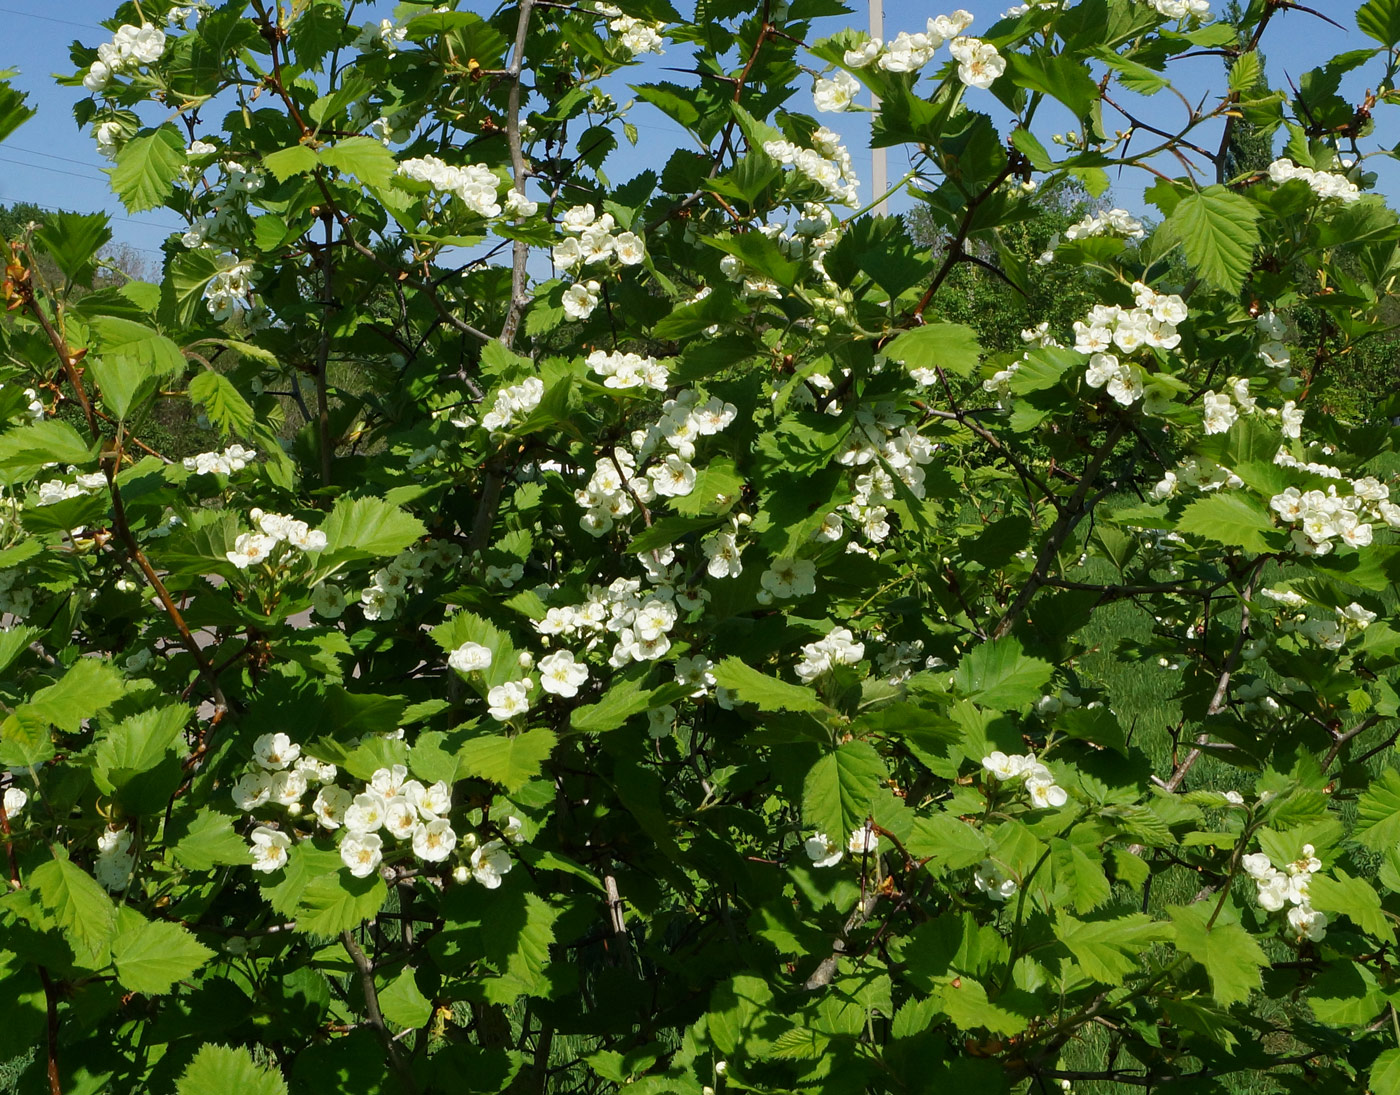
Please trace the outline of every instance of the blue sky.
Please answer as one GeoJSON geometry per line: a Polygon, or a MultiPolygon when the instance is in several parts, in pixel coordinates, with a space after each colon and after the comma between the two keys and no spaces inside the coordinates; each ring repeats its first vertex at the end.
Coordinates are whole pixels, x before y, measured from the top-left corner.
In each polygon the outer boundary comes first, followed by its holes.
{"type": "MultiPolygon", "coordinates": [[[[11,29],[0,51],[0,65],[20,69],[16,82],[40,113],[0,147],[0,202],[23,201],[83,211],[104,209],[112,213],[114,240],[139,249],[154,261],[165,235],[180,223],[169,210],[153,210],[130,217],[111,196],[102,169],[110,164],[98,155],[89,136],[74,125],[71,109],[81,89],[54,86],[49,74],[72,71],[67,49],[75,37],[93,46],[110,35],[97,24],[114,8],[107,0],[0,0],[0,14],[11,29]]],[[[1278,18],[1263,42],[1273,84],[1286,87],[1285,73],[1296,82],[1301,74],[1337,53],[1375,44],[1354,29],[1345,33],[1304,12],[1289,12],[1278,18]]],[[[607,165],[609,176],[618,181],[660,161],[657,144],[679,145],[682,139],[664,116],[642,103],[631,115],[642,135],[639,149],[621,148],[607,165]]],[[[1216,57],[1181,61],[1173,73],[1179,87],[1194,101],[1223,87],[1222,66],[1216,57]]],[[[901,30],[921,31],[927,18],[952,8],[933,8],[907,0],[886,0],[884,20],[887,39],[901,30]]],[[[869,155],[864,146],[864,115],[821,115],[848,140],[862,180],[869,179],[869,155]]],[[[1142,210],[1142,188],[1151,178],[1139,172],[1115,179],[1113,194],[1118,203],[1136,212],[1142,210]]],[[[970,34],[992,22],[1011,0],[962,0],[976,18],[970,34]]],[[[675,60],[676,46],[668,58],[654,59],[628,75],[632,83],[664,78],[684,82],[684,77],[659,70],[675,60]]],[[[1384,192],[1400,193],[1400,165],[1376,159],[1384,192]]],[[[1153,104],[1165,126],[1179,120],[1184,111],[1179,102],[1160,95],[1153,104]]],[[[857,3],[857,11],[845,20],[824,20],[818,34],[828,34],[845,24],[866,26],[866,7],[857,3]]],[[[1318,4],[1339,22],[1353,27],[1355,3],[1318,4]]],[[[996,113],[996,103],[988,92],[969,91],[971,105],[996,113]]],[[[907,166],[899,149],[890,150],[890,179],[897,179],[907,166]]],[[[1358,99],[1365,82],[1354,77],[1342,89],[1358,99]]],[[[361,5],[367,20],[377,7],[388,13],[390,4],[361,5]]],[[[1383,110],[1377,117],[1383,136],[1392,117],[1383,110]]],[[[1121,124],[1106,110],[1106,124],[1121,124]]],[[[794,103],[805,100],[805,87],[794,103]]]]}

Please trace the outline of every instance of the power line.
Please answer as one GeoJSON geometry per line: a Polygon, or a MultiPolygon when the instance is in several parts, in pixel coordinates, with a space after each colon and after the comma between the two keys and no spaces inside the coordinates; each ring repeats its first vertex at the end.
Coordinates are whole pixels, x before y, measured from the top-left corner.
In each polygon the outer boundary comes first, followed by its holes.
{"type": "Polygon", "coordinates": [[[8,163],[27,168],[84,179],[91,181],[107,181],[101,176],[81,173],[29,163],[23,161],[0,156],[0,162],[8,163]]]}
{"type": "MultiPolygon", "coordinates": [[[[169,232],[182,231],[177,227],[167,226],[153,222],[106,213],[109,219],[156,228],[169,232]]],[[[59,213],[72,212],[55,206],[22,198],[13,198],[12,204],[22,204],[32,205],[51,212],[59,213]]],[[[151,251],[154,255],[162,252],[151,251]]]]}
{"type": "Polygon", "coordinates": [[[37,155],[87,167],[101,168],[89,161],[72,158],[23,147],[12,144],[5,144],[5,148],[31,155],[37,155]]]}
{"type": "Polygon", "coordinates": [[[80,23],[39,14],[0,7],[0,13],[18,16],[90,30],[97,30],[101,31],[105,29],[95,24],[80,23]]]}

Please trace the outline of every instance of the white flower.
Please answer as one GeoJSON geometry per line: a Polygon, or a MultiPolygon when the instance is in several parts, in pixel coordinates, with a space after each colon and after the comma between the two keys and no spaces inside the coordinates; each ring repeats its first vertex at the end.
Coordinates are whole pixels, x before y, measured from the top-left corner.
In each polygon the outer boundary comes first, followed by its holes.
{"type": "Polygon", "coordinates": [[[974,882],[978,890],[987,894],[992,901],[999,903],[1004,902],[1014,895],[1019,888],[1017,882],[1009,877],[999,865],[990,860],[984,860],[974,871],[974,882]]]}
{"type": "Polygon", "coordinates": [[[352,804],[353,799],[349,791],[338,786],[328,785],[320,789],[313,803],[312,810],[321,826],[329,830],[337,829],[342,825],[347,808],[352,804]]]}
{"type": "Polygon", "coordinates": [[[975,38],[958,37],[950,45],[950,52],[959,63],[958,72],[959,79],[967,86],[982,89],[988,88],[1005,71],[1006,62],[994,46],[975,38]]]}
{"type": "Polygon", "coordinates": [[[489,714],[499,721],[504,722],[529,711],[528,688],[523,682],[507,682],[490,689],[487,696],[489,714]]]}
{"type": "Polygon", "coordinates": [[[538,212],[538,202],[529,199],[517,191],[511,190],[506,195],[503,208],[506,215],[511,217],[522,218],[533,216],[538,212]]]}
{"type": "Polygon", "coordinates": [[[844,51],[843,62],[848,68],[859,68],[864,67],[878,58],[882,50],[883,44],[880,38],[872,38],[856,49],[844,51]]]}
{"type": "Polygon", "coordinates": [[[1228,394],[1208,391],[1204,394],[1203,401],[1204,427],[1207,434],[1226,433],[1238,418],[1238,413],[1228,394]]]}
{"type": "Polygon", "coordinates": [[[540,684],[544,691],[566,698],[572,698],[576,696],[580,687],[588,678],[587,666],[576,662],[572,653],[562,649],[539,660],[540,684]]]}
{"type": "Polygon", "coordinates": [[[339,586],[326,582],[320,582],[312,591],[311,597],[313,610],[319,615],[328,618],[337,618],[343,613],[347,603],[345,593],[339,586]]]}
{"type": "Polygon", "coordinates": [[[492,840],[481,845],[472,852],[470,859],[472,875],[476,881],[489,889],[498,888],[502,882],[502,877],[512,869],[513,862],[506,851],[504,842],[500,840],[492,840]]]}
{"type": "Polygon", "coordinates": [[[267,803],[271,796],[272,785],[270,775],[265,771],[259,770],[243,774],[230,789],[230,794],[236,807],[242,812],[250,812],[267,803]]]}
{"type": "Polygon", "coordinates": [[[421,860],[428,862],[439,862],[447,858],[456,847],[457,839],[447,820],[438,818],[419,826],[414,830],[412,847],[415,855],[421,860]]]}
{"type": "Polygon", "coordinates": [[[305,773],[296,768],[273,772],[270,781],[270,801],[289,810],[293,813],[298,813],[301,799],[308,789],[308,781],[305,773]]]}
{"type": "Polygon", "coordinates": [[[355,796],[351,804],[345,808],[342,819],[342,823],[348,832],[361,835],[372,833],[383,827],[387,804],[384,796],[372,791],[368,791],[355,796]]]}
{"type": "Polygon", "coordinates": [[[613,241],[613,251],[620,264],[627,266],[641,264],[645,259],[646,254],[644,244],[641,238],[633,232],[628,231],[618,234],[613,241]]]}
{"type": "Polygon", "coordinates": [[[485,670],[491,666],[493,658],[492,651],[484,645],[469,641],[451,652],[447,660],[448,667],[463,673],[467,673],[485,670]]]}
{"type": "Polygon", "coordinates": [[[367,877],[375,871],[382,861],[382,838],[375,833],[347,831],[340,844],[340,853],[342,861],[354,877],[360,878],[367,877]]]}
{"type": "Polygon", "coordinates": [[[599,302],[600,284],[596,281],[574,283],[563,294],[562,305],[566,314],[572,319],[581,320],[591,315],[599,302]]]}
{"type": "Polygon", "coordinates": [[[1057,808],[1066,804],[1067,798],[1066,791],[1050,781],[1039,779],[1028,779],[1025,784],[1033,806],[1037,808],[1057,808]]]}
{"type": "Polygon", "coordinates": [[[742,572],[741,553],[743,549],[738,546],[735,533],[726,531],[719,531],[702,540],[702,548],[708,560],[707,571],[713,578],[738,577],[742,572]]]}
{"type": "Polygon", "coordinates": [[[266,873],[280,869],[287,863],[291,839],[286,833],[263,826],[258,826],[251,834],[251,845],[249,850],[253,861],[252,865],[254,870],[266,873]]]}
{"type": "Polygon", "coordinates": [[[848,839],[847,850],[854,856],[871,855],[877,851],[879,839],[878,835],[868,823],[853,830],[848,839]]]}
{"type": "Polygon", "coordinates": [[[264,768],[270,770],[281,770],[296,762],[300,755],[300,746],[292,742],[285,733],[267,733],[257,738],[253,746],[254,759],[264,768]]]}
{"type": "Polygon", "coordinates": [[[418,812],[414,804],[406,797],[397,795],[386,800],[384,816],[384,830],[399,840],[412,839],[418,824],[418,812]]]}
{"type": "Polygon", "coordinates": [[[809,559],[778,558],[774,560],[770,568],[760,576],[761,586],[778,598],[786,598],[810,596],[816,592],[815,576],[816,572],[815,562],[809,559]]]}
{"type": "Polygon", "coordinates": [[[859,82],[847,72],[838,71],[829,79],[818,79],[814,88],[813,97],[816,110],[820,112],[843,112],[849,108],[860,88],[859,82]]]}
{"type": "Polygon", "coordinates": [[[92,63],[88,72],[84,77],[82,82],[85,88],[92,92],[100,92],[105,89],[111,78],[112,70],[108,65],[99,60],[92,63]]]}
{"type": "Polygon", "coordinates": [[[804,850],[815,867],[822,868],[833,866],[843,858],[844,851],[838,843],[831,840],[825,832],[816,832],[804,842],[804,850]]]}
{"type": "Polygon", "coordinates": [[[413,802],[424,819],[430,821],[448,813],[451,807],[451,789],[446,782],[439,780],[425,788],[415,783],[411,792],[406,785],[405,792],[413,802]]]}
{"type": "Polygon", "coordinates": [[[1290,909],[1287,915],[1288,925],[1300,939],[1304,937],[1314,942],[1320,942],[1325,936],[1329,917],[1306,904],[1301,904],[1290,909]]]}
{"type": "Polygon", "coordinates": [[[648,469],[647,474],[657,495],[665,497],[682,497],[690,494],[694,487],[697,474],[694,467],[676,454],[668,454],[664,460],[648,469]]]}
{"type": "Polygon", "coordinates": [[[1026,757],[1019,755],[1008,755],[998,750],[991,753],[982,760],[983,768],[1001,782],[1020,777],[1024,774],[1026,757]]]}
{"type": "Polygon", "coordinates": [[[1274,912],[1281,910],[1288,902],[1288,877],[1281,872],[1272,870],[1264,878],[1256,879],[1256,900],[1265,911],[1274,912]]]}
{"type": "Polygon", "coordinates": [[[671,734],[677,714],[676,708],[670,704],[651,708],[647,711],[648,729],[649,736],[656,740],[663,739],[671,734]]]}
{"type": "Polygon", "coordinates": [[[6,788],[3,797],[3,803],[5,811],[8,817],[13,819],[23,812],[27,804],[28,798],[27,793],[22,789],[16,786],[6,788]]]}
{"type": "Polygon", "coordinates": [[[1251,853],[1242,857],[1241,864],[1249,877],[1257,881],[1265,881],[1273,874],[1273,867],[1268,855],[1263,853],[1251,853]]]}
{"type": "Polygon", "coordinates": [[[237,537],[233,550],[226,553],[228,560],[241,570],[260,563],[266,560],[278,541],[262,533],[244,533],[237,537]]]}

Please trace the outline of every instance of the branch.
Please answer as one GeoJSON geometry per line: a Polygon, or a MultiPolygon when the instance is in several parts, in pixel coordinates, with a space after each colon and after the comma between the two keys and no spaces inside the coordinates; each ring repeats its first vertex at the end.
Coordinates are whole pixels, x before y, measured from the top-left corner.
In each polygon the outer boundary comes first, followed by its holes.
{"type": "Polygon", "coordinates": [[[322,331],[318,347],[315,376],[317,400],[317,416],[322,486],[329,488],[332,484],[332,456],[328,399],[328,365],[331,342],[330,312],[333,306],[333,263],[332,234],[333,214],[324,211],[322,215],[325,237],[322,252],[323,281],[322,292],[322,331]]]}
{"type": "MultiPolygon", "coordinates": [[[[511,161],[514,191],[524,195],[527,175],[520,134],[521,79],[526,41],[535,0],[521,0],[514,44],[509,68],[507,74],[510,80],[506,122],[506,130],[511,161]]],[[[517,238],[513,245],[511,297],[499,340],[507,347],[512,347],[527,300],[525,295],[526,267],[529,251],[528,243],[517,238]]]]}
{"type": "Polygon", "coordinates": [[[380,1008],[372,965],[348,929],[340,934],[342,945],[356,968],[365,1003],[366,1015],[369,1024],[385,1047],[391,1067],[395,1073],[403,1090],[410,1093],[418,1091],[411,1071],[402,1057],[397,1043],[388,1028],[380,1008]]]}

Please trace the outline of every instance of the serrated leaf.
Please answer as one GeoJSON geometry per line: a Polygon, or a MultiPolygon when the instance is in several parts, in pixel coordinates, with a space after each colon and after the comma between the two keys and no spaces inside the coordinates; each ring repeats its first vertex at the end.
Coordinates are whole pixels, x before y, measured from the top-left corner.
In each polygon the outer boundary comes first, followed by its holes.
{"type": "Polygon", "coordinates": [[[1029,1024],[1028,1018],[989,1001],[985,987],[971,977],[960,977],[943,987],[941,995],[942,1009],[960,1030],[967,1031],[986,1029],[994,1033],[1010,1035],[1021,1033],[1029,1024]]]}
{"type": "Polygon", "coordinates": [[[332,557],[337,561],[394,556],[424,536],[427,531],[423,523],[396,506],[377,498],[342,499],[335,506],[320,527],[327,537],[327,546],[322,556],[332,557]]]}
{"type": "Polygon", "coordinates": [[[412,968],[405,968],[393,981],[379,991],[379,1003],[382,1014],[390,1022],[400,1027],[421,1028],[433,1011],[432,1002],[422,994],[416,983],[415,972],[412,968]]]}
{"type": "Polygon", "coordinates": [[[188,869],[207,872],[217,866],[242,865],[249,862],[248,845],[234,827],[235,817],[205,807],[174,830],[166,830],[167,844],[173,839],[172,851],[176,859],[188,869]]]}
{"type": "Polygon", "coordinates": [[[536,728],[511,737],[490,735],[472,739],[463,744],[459,754],[464,774],[496,782],[509,792],[513,792],[538,775],[557,742],[554,732],[546,728],[536,728]]]}
{"type": "Polygon", "coordinates": [[[965,697],[983,706],[1003,710],[1018,709],[1039,700],[1055,669],[1049,662],[1025,655],[1019,641],[1012,638],[1001,638],[982,644],[964,656],[953,676],[954,687],[965,697]]]}
{"type": "Polygon", "coordinates": [[[876,796],[884,787],[888,772],[884,761],[873,747],[866,742],[851,741],[820,757],[807,772],[803,782],[802,807],[804,826],[825,833],[832,840],[843,846],[851,832],[864,824],[876,796]]]}
{"type": "Polygon", "coordinates": [[[1083,921],[1062,913],[1057,922],[1056,935],[1070,951],[1086,975],[1105,984],[1118,985],[1138,964],[1137,956],[1154,943],[1172,940],[1175,934],[1172,926],[1139,913],[1133,913],[1126,916],[1108,920],[1083,921]]]}
{"type": "Polygon", "coordinates": [[[158,129],[145,131],[127,142],[117,154],[116,166],[110,170],[112,187],[130,213],[141,212],[161,206],[170,195],[171,184],[187,161],[185,142],[173,125],[166,125],[158,129]]]}
{"type": "Polygon", "coordinates": [[[255,421],[255,415],[252,407],[227,377],[211,369],[199,373],[191,379],[188,390],[190,399],[194,402],[203,404],[208,417],[226,435],[232,433],[246,438],[255,421]]]}
{"type": "Polygon", "coordinates": [[[803,1025],[785,1031],[772,1041],[772,1048],[766,1056],[779,1059],[816,1060],[823,1056],[830,1041],[826,1035],[803,1025]]]}
{"type": "Polygon", "coordinates": [[[214,951],[200,943],[189,931],[179,924],[147,920],[128,907],[121,909],[118,929],[111,943],[112,957],[117,969],[118,982],[129,991],[153,995],[167,994],[176,983],[188,977],[214,955],[214,951]]]}
{"type": "Polygon", "coordinates": [[[1266,535],[1275,531],[1271,517],[1262,504],[1252,497],[1235,492],[1214,494],[1196,500],[1186,507],[1177,523],[1177,531],[1201,536],[1210,541],[1231,547],[1241,547],[1248,551],[1263,552],[1271,550],[1266,535]]]}
{"type": "Polygon", "coordinates": [[[1354,838],[1367,847],[1380,851],[1387,851],[1400,844],[1400,773],[1392,768],[1385,768],[1358,800],[1356,825],[1353,834],[1354,838]]]}
{"type": "Polygon", "coordinates": [[[810,688],[781,681],[755,670],[736,657],[728,657],[715,666],[712,671],[718,684],[732,691],[741,702],[754,705],[763,711],[819,711],[825,706],[810,688]]]}
{"type": "Polygon", "coordinates": [[[97,658],[81,658],[57,682],[36,692],[25,707],[29,712],[69,733],[78,733],[83,721],[96,715],[123,695],[125,684],[119,672],[109,663],[97,658]]]}
{"type": "Polygon", "coordinates": [[[69,423],[56,419],[47,419],[27,426],[7,429],[0,436],[0,471],[36,472],[47,463],[86,465],[93,459],[90,446],[69,423]]]}
{"type": "Polygon", "coordinates": [[[904,363],[907,368],[935,369],[940,368],[951,375],[969,377],[979,364],[982,351],[975,332],[965,325],[948,323],[931,323],[902,333],[883,348],[885,355],[892,360],[904,363]]]}
{"type": "Polygon", "coordinates": [[[42,906],[51,912],[80,959],[90,962],[100,961],[116,929],[116,908],[111,899],[94,878],[68,858],[66,854],[56,851],[55,858],[43,863],[29,874],[28,885],[37,892],[42,906]]]}
{"type": "Polygon", "coordinates": [[[345,173],[353,175],[363,183],[377,187],[386,187],[390,183],[397,166],[392,153],[378,140],[370,137],[354,136],[339,141],[336,145],[322,149],[319,154],[321,163],[345,173]]]}
{"type": "Polygon", "coordinates": [[[1400,1095],[1400,1049],[1389,1049],[1380,1053],[1370,1068],[1369,1085],[1370,1095],[1400,1095]]]}
{"type": "Polygon", "coordinates": [[[162,809],[183,778],[179,757],[186,750],[179,748],[181,732],[193,711],[186,705],[174,704],[142,712],[122,720],[110,729],[95,751],[94,781],[104,794],[115,796],[130,813],[139,815],[162,809]]]}
{"type": "Polygon", "coordinates": [[[275,1071],[257,1066],[247,1048],[204,1044],[176,1082],[176,1095],[230,1095],[235,1092],[239,1095],[287,1095],[288,1090],[285,1081],[275,1071]]]}
{"type": "Polygon", "coordinates": [[[1070,901],[1077,912],[1086,913],[1106,903],[1111,895],[1111,889],[1103,866],[1102,856],[1098,854],[1091,856],[1083,846],[1060,838],[1051,840],[1051,859],[1056,883],[1064,887],[1070,901]]]}
{"type": "Polygon", "coordinates": [[[377,873],[365,878],[356,878],[343,869],[328,873],[320,873],[310,878],[298,898],[294,912],[297,932],[329,937],[357,927],[362,921],[375,917],[387,898],[387,885],[377,873]]]}
{"type": "Polygon", "coordinates": [[[1182,245],[1187,260],[1206,281],[1229,292],[1238,292],[1252,264],[1254,250],[1259,241],[1258,210],[1246,198],[1218,185],[1181,198],[1164,224],[1182,245]]]}
{"type": "Polygon", "coordinates": [[[1213,998],[1223,1007],[1245,1001],[1260,983],[1260,969],[1269,961],[1257,941],[1238,923],[1219,918],[1207,928],[1214,902],[1205,902],[1191,906],[1169,906],[1167,910],[1175,926],[1177,947],[1204,967],[1210,980],[1213,998]]]}
{"type": "Polygon", "coordinates": [[[300,144],[263,156],[262,167],[281,182],[295,175],[315,170],[320,162],[314,151],[305,145],[300,144]]]}
{"type": "Polygon", "coordinates": [[[1393,48],[1400,43],[1400,0],[1369,0],[1356,11],[1357,27],[1364,33],[1388,48],[1393,48]]]}
{"type": "Polygon", "coordinates": [[[1394,943],[1395,937],[1394,930],[1382,909],[1379,895],[1371,884],[1348,874],[1340,868],[1334,868],[1331,876],[1323,874],[1313,875],[1309,885],[1309,901],[1316,908],[1324,912],[1344,914],[1364,931],[1383,942],[1394,943]]]}

